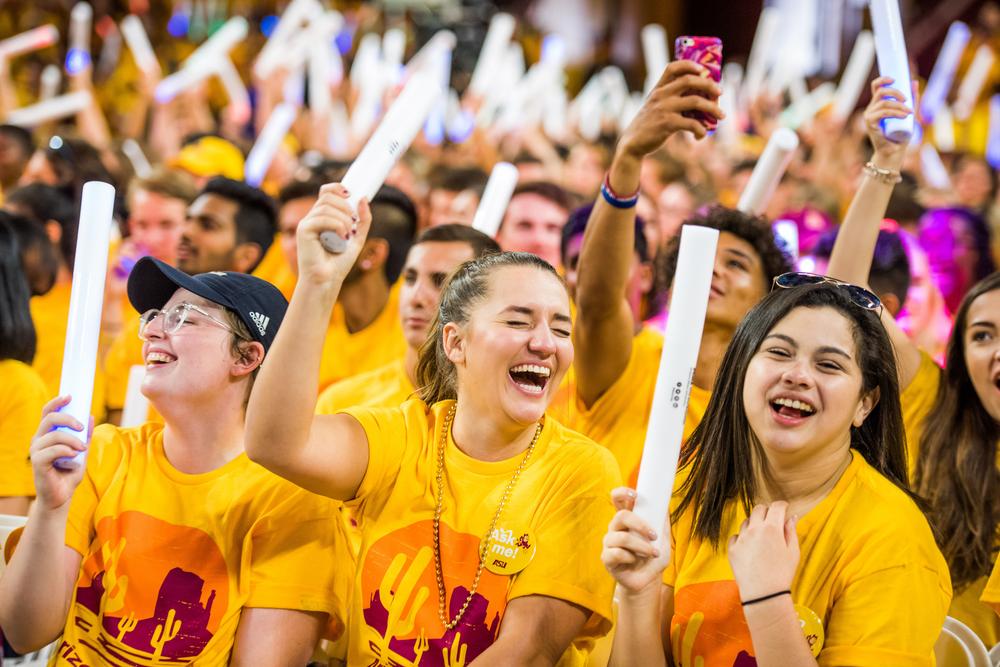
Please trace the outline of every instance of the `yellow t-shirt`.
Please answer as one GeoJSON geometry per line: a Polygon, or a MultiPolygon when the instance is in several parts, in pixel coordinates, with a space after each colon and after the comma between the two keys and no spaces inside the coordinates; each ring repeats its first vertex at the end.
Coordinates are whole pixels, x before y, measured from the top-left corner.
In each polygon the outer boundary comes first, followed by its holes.
{"type": "Polygon", "coordinates": [[[11,497],[34,496],[33,472],[29,457],[31,439],[38,427],[43,407],[50,397],[45,383],[33,368],[17,360],[8,359],[0,361],[0,497],[11,497]]]}
{"type": "MultiPolygon", "coordinates": [[[[632,352],[626,369],[610,388],[588,409],[578,397],[568,408],[567,426],[583,434],[606,447],[614,454],[626,484],[635,487],[643,450],[663,344],[663,334],[646,326],[633,339],[632,352]]],[[[700,388],[692,384],[685,421],[684,438],[687,439],[704,416],[712,391],[700,388]]]]}
{"type": "Polygon", "coordinates": [[[912,481],[918,459],[920,439],[923,435],[925,419],[935,402],[941,378],[941,370],[930,355],[921,350],[921,359],[917,374],[906,388],[901,391],[900,399],[907,445],[908,470],[912,481]]]}
{"type": "MultiPolygon", "coordinates": [[[[68,322],[72,287],[70,282],[57,282],[50,291],[43,295],[32,297],[30,303],[30,309],[37,336],[36,354],[31,366],[37,371],[44,381],[51,397],[56,397],[59,393],[65,344],[68,328],[68,322]]],[[[106,391],[105,378],[99,359],[95,372],[91,411],[97,424],[103,422],[105,415],[105,395],[106,391]]]]}
{"type": "Polygon", "coordinates": [[[280,234],[278,234],[251,275],[253,275],[269,282],[279,289],[286,299],[290,299],[296,283],[297,278],[281,248],[280,234]]]}
{"type": "Polygon", "coordinates": [[[999,615],[1000,613],[1000,558],[994,564],[992,573],[981,595],[980,600],[994,608],[999,615]]]}
{"type": "Polygon", "coordinates": [[[96,429],[91,440],[86,473],[71,502],[65,543],[84,557],[61,645],[51,664],[171,664],[227,665],[243,607],[260,607],[339,614],[343,603],[337,599],[338,556],[342,542],[334,501],[307,492],[256,465],[243,454],[212,472],[186,475],[172,466],[163,452],[163,425],[151,423],[125,430],[108,425],[96,429]]]}
{"type": "Polygon", "coordinates": [[[348,331],[342,306],[338,303],[334,308],[326,335],[321,362],[319,387],[321,391],[332,384],[381,367],[404,357],[406,349],[406,343],[399,317],[399,282],[391,288],[389,297],[384,308],[369,326],[353,334],[348,331]]]}
{"type": "Polygon", "coordinates": [[[316,414],[332,414],[351,407],[396,407],[415,396],[415,389],[405,371],[404,360],[398,359],[380,368],[344,380],[328,387],[320,394],[316,407],[316,414]]]}
{"type": "MultiPolygon", "coordinates": [[[[572,602],[593,612],[589,621],[558,664],[581,665],[594,639],[609,630],[613,581],[600,562],[603,535],[614,512],[609,495],[620,479],[612,456],[592,442],[549,418],[499,520],[493,546],[514,555],[513,549],[536,549],[533,558],[519,574],[501,575],[484,569],[476,592],[457,628],[446,632],[439,618],[432,522],[436,504],[437,453],[443,420],[454,402],[442,401],[429,408],[416,399],[395,408],[356,408],[346,411],[360,421],[368,437],[370,455],[367,471],[356,498],[347,504],[359,519],[363,537],[351,611],[348,664],[439,664],[443,650],[451,656],[451,664],[469,664],[496,640],[508,601],[527,595],[543,595],[572,602]],[[429,651],[432,657],[421,663],[421,656],[429,651]]],[[[496,462],[476,460],[460,451],[449,436],[445,452],[446,479],[441,520],[441,552],[449,618],[453,618],[468,596],[479,561],[479,543],[487,531],[504,489],[525,455],[496,462]]]]}
{"type": "MultiPolygon", "coordinates": [[[[952,595],[947,564],[937,547],[927,521],[912,500],[880,474],[855,452],[851,463],[830,494],[798,521],[797,529],[801,556],[790,590],[803,619],[812,612],[822,624],[825,636],[818,659],[819,665],[886,666],[933,665],[933,647],[942,626],[952,595]]],[[[674,615],[671,622],[671,644],[675,664],[693,665],[699,659],[706,665],[752,664],[753,648],[727,552],[728,537],[737,534],[746,515],[738,502],[730,502],[724,515],[719,549],[692,536],[692,513],[687,510],[672,528],[672,559],[664,574],[664,583],[674,588],[674,615]]]]}

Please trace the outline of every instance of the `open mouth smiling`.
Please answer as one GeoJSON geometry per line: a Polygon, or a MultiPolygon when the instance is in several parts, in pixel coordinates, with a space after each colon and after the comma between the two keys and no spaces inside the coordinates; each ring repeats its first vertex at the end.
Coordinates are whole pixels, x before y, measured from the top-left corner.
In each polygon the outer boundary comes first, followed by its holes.
{"type": "Polygon", "coordinates": [[[544,366],[533,364],[520,364],[509,369],[508,374],[511,379],[517,387],[528,394],[539,395],[543,393],[549,381],[551,374],[551,369],[544,366]]]}

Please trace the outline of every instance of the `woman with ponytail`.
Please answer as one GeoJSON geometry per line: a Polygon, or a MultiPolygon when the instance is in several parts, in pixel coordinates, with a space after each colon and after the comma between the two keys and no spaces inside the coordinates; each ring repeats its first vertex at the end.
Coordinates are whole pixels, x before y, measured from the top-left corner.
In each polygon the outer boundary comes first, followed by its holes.
{"type": "Polygon", "coordinates": [[[314,415],[320,354],[331,307],[363,243],[372,217],[365,201],[353,215],[342,185],[328,185],[297,231],[299,279],[273,352],[250,398],[247,451],[255,461],[311,491],[344,501],[362,531],[348,633],[348,664],[584,664],[590,644],[610,626],[612,582],[599,561],[604,526],[614,512],[608,497],[618,478],[611,453],[544,415],[573,357],[569,300],[564,284],[548,262],[521,252],[489,255],[462,264],[442,289],[438,314],[416,368],[421,396],[394,408],[353,408],[336,415],[314,415]],[[348,239],[346,252],[327,254],[319,239],[327,231],[348,239]]]}

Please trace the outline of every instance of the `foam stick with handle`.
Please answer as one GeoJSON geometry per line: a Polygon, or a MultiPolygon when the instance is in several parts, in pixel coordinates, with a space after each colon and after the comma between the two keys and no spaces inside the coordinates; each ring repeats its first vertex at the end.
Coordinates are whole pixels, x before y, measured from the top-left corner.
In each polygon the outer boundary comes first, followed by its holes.
{"type": "Polygon", "coordinates": [[[970,39],[970,31],[967,25],[960,21],[955,21],[950,26],[929,78],[921,100],[920,111],[924,120],[932,122],[937,111],[945,102],[952,85],[962,55],[970,39]]]}
{"type": "Polygon", "coordinates": [[[27,53],[48,47],[59,41],[59,32],[54,25],[43,25],[0,41],[0,57],[9,59],[27,53]]]}
{"type": "Polygon", "coordinates": [[[72,75],[78,74],[91,65],[90,42],[90,36],[92,24],[93,10],[87,2],[79,2],[74,5],[70,15],[69,40],[69,47],[66,58],[65,67],[67,72],[72,75]]]}
{"type": "Polygon", "coordinates": [[[473,220],[472,227],[493,238],[496,234],[505,214],[507,207],[518,181],[518,170],[513,164],[506,162],[498,162],[492,170],[473,220]]]}
{"type": "Polygon", "coordinates": [[[162,73],[162,69],[157,59],[145,29],[140,18],[135,15],[129,15],[121,21],[121,32],[129,48],[138,67],[149,74],[159,77],[162,73]]]}
{"type": "Polygon", "coordinates": [[[60,68],[56,65],[49,64],[43,69],[40,78],[40,90],[39,97],[40,101],[48,100],[54,97],[58,94],[62,81],[62,73],[60,68]]]}
{"type": "MultiPolygon", "coordinates": [[[[892,87],[904,95],[904,104],[911,109],[914,109],[909,64],[898,4],[898,0],[871,0],[869,7],[875,40],[876,53],[880,75],[890,77],[894,80],[892,87]]],[[[895,143],[908,143],[914,131],[914,116],[912,113],[904,118],[886,118],[879,122],[883,133],[886,138],[895,143]]]]}
{"type": "Polygon", "coordinates": [[[758,160],[737,204],[737,209],[750,215],[759,215],[764,212],[799,143],[798,138],[794,131],[787,128],[779,128],[773,132],[763,152],[758,160]]]}
{"type": "Polygon", "coordinates": [[[514,17],[505,13],[496,13],[491,20],[469,86],[469,92],[479,97],[485,96],[492,79],[496,74],[505,58],[507,47],[513,35],[516,23],[514,17]]]}
{"type": "MultiPolygon", "coordinates": [[[[431,68],[424,68],[412,74],[401,92],[344,176],[342,183],[349,193],[348,203],[355,212],[361,198],[372,199],[401,155],[407,150],[424,123],[433,105],[441,96],[440,75],[431,68]]],[[[346,241],[333,232],[328,231],[321,234],[321,241],[327,252],[340,253],[346,249],[346,241]]]]}
{"type": "MultiPolygon", "coordinates": [[[[90,416],[104,293],[115,193],[114,187],[105,182],[91,181],[84,184],[81,195],[78,240],[73,272],[73,279],[59,395],[71,395],[71,400],[61,411],[67,413],[85,426],[83,433],[63,427],[58,427],[86,443],[88,437],[87,426],[90,416]]],[[[83,464],[86,456],[82,452],[75,457],[56,460],[57,467],[71,469],[83,464]]]]}
{"type": "Polygon", "coordinates": [[[869,79],[875,56],[875,45],[872,33],[868,31],[861,31],[857,37],[852,51],[838,85],[834,100],[833,113],[836,118],[843,119],[847,118],[854,110],[865,84],[869,79]]]}
{"type": "Polygon", "coordinates": [[[753,100],[763,83],[767,73],[770,53],[777,38],[778,29],[781,18],[779,10],[775,7],[766,7],[761,11],[747,63],[744,81],[744,95],[749,103],[753,100]]]}
{"type": "Polygon", "coordinates": [[[661,356],[637,482],[637,497],[634,510],[647,524],[659,533],[665,521],[674,484],[683,435],[686,411],[699,350],[711,285],[719,232],[713,229],[685,224],[682,228],[677,266],[661,356]]]}
{"type": "Polygon", "coordinates": [[[91,102],[91,94],[89,90],[81,90],[50,98],[26,107],[13,110],[8,115],[5,122],[9,124],[24,127],[32,127],[77,114],[87,108],[91,102]]]}
{"type": "Polygon", "coordinates": [[[669,54],[666,30],[660,25],[656,24],[649,24],[643,27],[640,34],[646,69],[646,76],[643,94],[647,96],[659,79],[669,62],[669,54]]]}
{"type": "Polygon", "coordinates": [[[965,121],[970,117],[977,101],[993,67],[995,59],[995,54],[988,44],[982,44],[978,49],[964,76],[957,92],[953,108],[955,118],[960,121],[965,121]]]}
{"type": "Polygon", "coordinates": [[[148,414],[149,400],[140,392],[145,373],[145,365],[133,365],[129,371],[126,394],[121,419],[121,427],[126,428],[138,426],[148,421],[148,414]]]}
{"type": "Polygon", "coordinates": [[[245,167],[245,181],[255,187],[259,187],[263,180],[277,150],[297,116],[297,109],[294,105],[287,102],[281,102],[272,112],[253,147],[247,157],[245,167]]]}

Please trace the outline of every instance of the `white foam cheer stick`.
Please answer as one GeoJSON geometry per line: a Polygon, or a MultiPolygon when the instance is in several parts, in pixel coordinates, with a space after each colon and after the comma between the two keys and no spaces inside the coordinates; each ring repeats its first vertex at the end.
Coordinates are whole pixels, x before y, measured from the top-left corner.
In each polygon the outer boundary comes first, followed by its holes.
{"type": "Polygon", "coordinates": [[[952,152],[955,148],[955,140],[953,119],[953,115],[950,108],[946,106],[941,106],[936,113],[932,126],[936,148],[943,152],[952,152]]]}
{"type": "Polygon", "coordinates": [[[58,94],[62,80],[62,73],[58,66],[50,64],[45,67],[40,76],[40,91],[39,98],[41,102],[52,98],[58,94]]]}
{"type": "Polygon", "coordinates": [[[52,25],[43,25],[0,41],[0,57],[8,59],[53,45],[59,40],[59,31],[52,25]]]}
{"type": "Polygon", "coordinates": [[[157,59],[145,29],[140,18],[134,15],[127,15],[120,24],[121,32],[129,48],[138,67],[147,73],[157,76],[162,75],[162,69],[157,59]]]}
{"type": "Polygon", "coordinates": [[[789,128],[779,128],[772,133],[764,150],[756,164],[737,205],[737,209],[750,215],[759,215],[764,212],[799,143],[797,135],[789,128]]]}
{"type": "Polygon", "coordinates": [[[962,55],[970,38],[970,31],[967,25],[960,21],[955,21],[950,26],[929,78],[922,97],[920,109],[923,117],[927,122],[932,122],[937,111],[945,102],[950,89],[962,55]]]}
{"type": "Polygon", "coordinates": [[[472,227],[491,237],[495,237],[502,221],[511,197],[518,181],[518,170],[513,164],[506,162],[498,162],[492,170],[473,220],[472,227]]]}
{"type": "Polygon", "coordinates": [[[245,165],[245,181],[255,187],[259,187],[263,180],[277,150],[297,116],[297,110],[295,106],[287,102],[283,102],[274,108],[252,149],[248,154],[245,165]]]}
{"type": "Polygon", "coordinates": [[[781,19],[780,13],[776,7],[764,7],[760,15],[747,63],[744,81],[744,96],[749,101],[753,100],[763,83],[767,73],[769,56],[777,37],[778,30],[781,19]]]}
{"type": "Polygon", "coordinates": [[[669,314],[637,482],[637,495],[634,512],[657,532],[661,532],[669,508],[683,436],[685,416],[700,345],[711,285],[719,232],[713,229],[685,224],[682,229],[676,274],[669,307],[669,314]]]}
{"type": "Polygon", "coordinates": [[[941,190],[951,190],[952,184],[947,169],[943,163],[936,149],[929,143],[924,143],[920,148],[921,170],[927,184],[936,189],[941,190]]]}
{"type": "Polygon", "coordinates": [[[158,102],[166,102],[185,90],[199,83],[207,77],[218,74],[220,60],[227,57],[228,52],[247,37],[249,27],[246,19],[240,16],[233,16],[195,51],[186,60],[183,67],[177,72],[165,78],[157,85],[154,95],[158,102]]]}
{"type": "Polygon", "coordinates": [[[140,392],[145,373],[145,365],[135,365],[130,368],[125,399],[122,412],[120,427],[129,428],[141,425],[148,420],[149,400],[140,392]]]}
{"type": "Polygon", "coordinates": [[[152,167],[148,159],[137,142],[133,139],[129,138],[122,142],[122,150],[132,165],[136,175],[141,178],[145,178],[151,175],[152,171],[152,167]]]}
{"type": "Polygon", "coordinates": [[[958,89],[953,109],[955,118],[961,121],[967,120],[971,115],[976,103],[993,67],[995,59],[995,54],[988,44],[982,44],[978,49],[958,89]]]}
{"type": "Polygon", "coordinates": [[[293,0],[286,9],[268,40],[263,47],[253,67],[255,76],[259,78],[265,78],[271,74],[275,68],[281,65],[290,45],[290,41],[303,27],[304,23],[320,17],[323,13],[323,8],[317,0],[293,0]]]}
{"type": "Polygon", "coordinates": [[[872,33],[868,31],[861,31],[858,35],[837,88],[834,100],[833,113],[836,118],[843,119],[847,118],[855,108],[864,86],[869,79],[875,56],[875,43],[872,33]]]}
{"type": "Polygon", "coordinates": [[[491,19],[468,89],[470,93],[480,97],[484,96],[489,88],[491,79],[496,75],[507,53],[507,47],[513,35],[516,23],[514,17],[509,14],[497,13],[491,19]]]}
{"type": "Polygon", "coordinates": [[[91,64],[90,45],[90,39],[93,11],[90,5],[86,2],[77,2],[70,13],[69,44],[65,66],[68,74],[78,74],[91,64]]]}
{"type": "Polygon", "coordinates": [[[229,99],[230,106],[235,109],[234,117],[243,124],[249,120],[252,112],[250,97],[246,87],[238,71],[230,59],[226,58],[219,58],[217,69],[217,74],[222,85],[226,92],[229,99]]]}
{"type": "Polygon", "coordinates": [[[669,62],[669,55],[666,30],[658,24],[648,24],[642,28],[640,35],[646,68],[646,76],[643,94],[647,96],[659,79],[669,62]]]}
{"type": "Polygon", "coordinates": [[[990,166],[995,169],[1000,168],[1000,94],[994,94],[989,101],[989,121],[987,143],[985,153],[985,157],[990,166]]]}
{"type": "MultiPolygon", "coordinates": [[[[902,93],[904,97],[903,103],[910,109],[914,109],[909,64],[898,4],[898,0],[871,0],[869,7],[874,33],[877,57],[880,75],[891,77],[894,81],[892,87],[902,93]]],[[[887,118],[880,121],[883,134],[887,139],[896,143],[905,143],[909,141],[914,131],[914,113],[904,118],[887,118]]]]}
{"type": "MultiPolygon", "coordinates": [[[[341,184],[349,191],[348,203],[355,212],[361,198],[371,199],[382,185],[397,160],[409,147],[424,123],[433,105],[441,96],[440,77],[437,72],[421,69],[412,75],[366,144],[345,174],[341,184]]],[[[333,232],[328,231],[321,234],[321,241],[328,252],[341,253],[346,247],[346,241],[333,232]]]]}
{"type": "Polygon", "coordinates": [[[41,102],[11,111],[6,118],[6,123],[23,127],[32,127],[77,114],[87,108],[91,102],[91,93],[87,90],[82,90],[50,98],[41,102]]]}
{"type": "MultiPolygon", "coordinates": [[[[78,242],[74,265],[68,324],[60,383],[60,395],[71,395],[71,402],[60,411],[69,414],[85,427],[82,432],[62,427],[57,428],[86,443],[89,437],[88,433],[103,302],[109,244],[112,225],[115,190],[110,184],[91,180],[83,185],[81,197],[78,242]]],[[[57,468],[72,469],[84,464],[85,454],[81,453],[72,458],[63,458],[56,461],[57,468]]]]}

